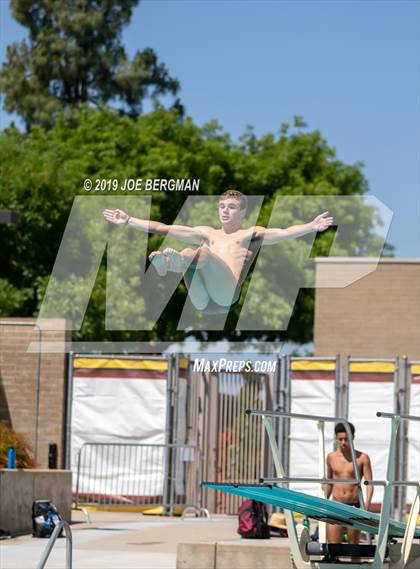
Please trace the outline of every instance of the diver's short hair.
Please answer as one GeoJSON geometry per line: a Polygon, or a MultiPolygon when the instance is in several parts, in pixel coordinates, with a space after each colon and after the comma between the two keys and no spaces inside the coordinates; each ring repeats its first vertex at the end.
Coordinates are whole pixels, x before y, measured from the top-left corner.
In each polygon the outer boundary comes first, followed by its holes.
{"type": "Polygon", "coordinates": [[[232,198],[237,199],[240,203],[240,209],[242,210],[246,210],[248,201],[246,196],[241,192],[237,190],[233,189],[229,189],[222,194],[221,195],[219,199],[219,202],[225,200],[223,199],[232,198]]]}
{"type": "MultiPolygon", "coordinates": [[[[335,435],[336,435],[343,432],[347,434],[346,428],[342,422],[338,423],[337,423],[335,427],[335,435]]],[[[353,424],[349,422],[348,424],[353,437],[354,437],[355,433],[355,428],[353,424]]]]}

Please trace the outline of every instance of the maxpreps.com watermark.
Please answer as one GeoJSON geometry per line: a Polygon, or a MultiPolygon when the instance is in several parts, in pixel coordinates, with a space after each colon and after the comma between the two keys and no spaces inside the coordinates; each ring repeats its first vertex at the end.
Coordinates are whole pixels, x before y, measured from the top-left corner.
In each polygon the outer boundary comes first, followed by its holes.
{"type": "Polygon", "coordinates": [[[233,373],[250,373],[254,372],[263,373],[272,373],[276,371],[277,361],[275,360],[234,360],[225,358],[221,358],[217,360],[209,360],[205,358],[194,358],[193,369],[194,372],[214,372],[218,373],[222,372],[233,373]]]}
{"type": "Polygon", "coordinates": [[[158,191],[184,191],[199,192],[200,179],[186,179],[182,178],[178,179],[144,178],[126,178],[122,180],[115,178],[100,178],[94,179],[86,178],[83,183],[84,190],[88,192],[92,191],[97,192],[106,192],[121,191],[125,192],[158,191]]]}

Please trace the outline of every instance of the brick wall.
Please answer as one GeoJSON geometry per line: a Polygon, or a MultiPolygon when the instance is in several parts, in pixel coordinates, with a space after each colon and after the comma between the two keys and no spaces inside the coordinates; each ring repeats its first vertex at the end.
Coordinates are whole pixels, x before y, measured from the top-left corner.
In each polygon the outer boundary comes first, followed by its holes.
{"type": "MultiPolygon", "coordinates": [[[[315,354],[321,356],[340,354],[356,357],[382,357],[407,356],[411,359],[420,360],[420,260],[382,259],[375,271],[344,288],[317,288],[315,299],[315,325],[314,332],[315,354]]],[[[351,260],[329,258],[317,261],[317,282],[337,282],[343,274],[363,270],[366,261],[362,259],[359,264],[351,260]]]]}
{"type": "MultiPolygon", "coordinates": [[[[36,445],[36,421],[38,353],[27,353],[28,345],[39,342],[39,334],[34,326],[35,320],[26,318],[0,318],[1,323],[6,321],[8,325],[0,324],[0,420],[4,420],[16,430],[25,436],[34,450],[36,445]],[[23,322],[31,326],[18,326],[15,322],[23,322]]],[[[64,466],[64,431],[67,394],[66,390],[67,354],[62,349],[60,353],[40,353],[40,375],[38,437],[38,453],[37,464],[45,469],[48,465],[48,445],[56,442],[58,449],[58,468],[64,466]]],[[[66,321],[56,321],[58,330],[42,330],[42,341],[66,342],[71,340],[71,332],[66,329],[66,321]]]]}

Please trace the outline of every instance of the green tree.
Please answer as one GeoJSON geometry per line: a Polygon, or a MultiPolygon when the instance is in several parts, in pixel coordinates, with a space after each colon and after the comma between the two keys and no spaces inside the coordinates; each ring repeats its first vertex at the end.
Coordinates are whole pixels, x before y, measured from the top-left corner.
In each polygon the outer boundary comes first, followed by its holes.
{"type": "Polygon", "coordinates": [[[141,113],[143,100],[149,96],[155,97],[167,93],[176,94],[179,90],[179,82],[171,77],[164,64],[160,63],[154,51],[150,48],[138,51],[130,61],[121,42],[122,29],[129,22],[133,9],[140,0],[36,0],[11,0],[10,4],[13,17],[30,32],[28,39],[8,46],[6,61],[0,71],[0,91],[4,96],[4,109],[8,112],[15,112],[22,117],[28,129],[35,125],[52,126],[58,113],[64,109],[68,118],[73,116],[75,109],[85,102],[95,106],[111,103],[122,111],[134,116],[141,113]]]}
{"type": "MultiPolygon", "coordinates": [[[[178,111],[158,108],[153,112],[136,118],[124,116],[113,110],[98,110],[84,106],[77,115],[71,129],[60,116],[52,129],[37,127],[27,134],[10,127],[0,135],[0,172],[2,179],[0,207],[15,209],[21,213],[21,222],[15,226],[0,225],[0,315],[33,316],[37,313],[52,270],[75,195],[85,195],[82,182],[86,178],[200,178],[200,194],[219,196],[227,187],[235,187],[249,195],[265,196],[258,224],[266,225],[271,217],[274,224],[283,228],[298,218],[307,222],[315,212],[309,202],[297,213],[293,211],[293,196],[316,196],[324,203],[336,196],[361,196],[368,188],[360,164],[347,165],[337,159],[333,150],[318,131],[303,131],[301,126],[259,137],[249,129],[238,143],[234,143],[215,121],[199,128],[190,118],[181,120],[178,111]],[[273,202],[280,197],[286,200],[282,209],[272,214],[273,202]]],[[[285,338],[299,342],[309,341],[312,337],[313,291],[309,288],[301,291],[286,335],[278,331],[292,303],[288,295],[287,282],[270,281],[270,267],[279,263],[279,247],[266,247],[268,252],[257,261],[268,270],[263,274],[254,274],[251,283],[259,289],[264,300],[250,309],[268,325],[259,338],[270,340],[285,338]]],[[[181,283],[152,332],[106,331],[104,325],[106,286],[106,265],[103,261],[81,330],[74,333],[75,340],[181,340],[185,335],[178,329],[179,309],[186,300],[186,289],[181,283]]],[[[342,220],[335,244],[336,254],[367,255],[378,247],[378,214],[366,207],[360,211],[344,210],[338,203],[332,213],[342,220]]],[[[283,274],[292,275],[311,286],[311,278],[303,248],[305,238],[287,242],[282,251],[283,274]]],[[[171,224],[185,200],[184,192],[153,192],[151,218],[171,224]]],[[[88,245],[82,244],[82,235],[74,237],[70,252],[76,265],[90,255],[89,244],[102,239],[107,227],[99,215],[97,222],[88,228],[88,245]]],[[[238,340],[257,336],[255,331],[234,332],[240,308],[229,315],[225,330],[195,331],[197,338],[238,340]]],[[[70,278],[60,283],[63,301],[71,308],[86,284],[76,270],[70,278]]],[[[186,217],[186,223],[215,224],[214,214],[207,206],[201,206],[186,217]]],[[[127,298],[121,314],[121,321],[135,313],[142,317],[144,309],[140,298],[127,298]]],[[[328,255],[332,236],[323,234],[316,240],[313,255],[328,255]]],[[[135,262],[128,273],[120,275],[122,291],[127,278],[136,286],[141,286],[135,262]]],[[[162,238],[154,234],[148,238],[149,252],[159,247],[162,238]]],[[[157,300],[164,295],[160,282],[155,292],[157,300]]],[[[128,229],[133,240],[140,239],[141,233],[128,229]]],[[[144,252],[139,249],[137,263],[144,262],[144,252]]],[[[88,201],[95,200],[95,192],[90,192],[88,201]]],[[[115,235],[125,235],[117,229],[115,235]]]]}
{"type": "Polygon", "coordinates": [[[23,435],[15,431],[4,421],[0,421],[0,468],[6,468],[7,464],[8,448],[13,447],[16,452],[16,468],[35,468],[36,466],[33,455],[32,449],[23,435]]]}

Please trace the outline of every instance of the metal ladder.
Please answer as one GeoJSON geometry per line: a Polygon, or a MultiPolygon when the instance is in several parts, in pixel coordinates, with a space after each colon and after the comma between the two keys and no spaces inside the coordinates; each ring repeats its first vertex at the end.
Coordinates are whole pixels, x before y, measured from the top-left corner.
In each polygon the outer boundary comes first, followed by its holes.
{"type": "Polygon", "coordinates": [[[66,540],[66,569],[72,569],[72,533],[69,525],[65,520],[60,520],[60,522],[56,525],[52,534],[48,541],[47,545],[41,558],[37,566],[37,569],[44,569],[50,554],[54,546],[57,539],[60,534],[62,529],[64,529],[66,540]]]}

